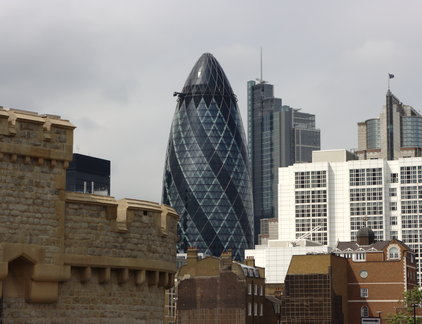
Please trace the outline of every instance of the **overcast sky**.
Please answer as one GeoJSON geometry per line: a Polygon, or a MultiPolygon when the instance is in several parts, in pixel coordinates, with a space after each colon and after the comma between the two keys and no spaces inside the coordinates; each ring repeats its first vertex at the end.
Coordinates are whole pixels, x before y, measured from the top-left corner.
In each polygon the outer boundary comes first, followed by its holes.
{"type": "Polygon", "coordinates": [[[279,1],[219,1],[182,0],[154,1],[41,1],[0,0],[0,106],[59,115],[75,124],[74,152],[111,160],[111,194],[118,199],[126,197],[160,202],[163,166],[170,127],[176,104],[173,92],[181,90],[190,71],[199,57],[206,52],[212,53],[222,66],[238,98],[243,121],[247,121],[246,98],[246,82],[260,77],[260,47],[263,47],[263,78],[275,86],[275,97],[282,98],[284,104],[316,115],[317,127],[321,129],[323,149],[357,148],[357,122],[378,116],[384,103],[388,84],[387,73],[392,73],[391,90],[405,104],[422,109],[421,83],[422,71],[422,1],[279,1]]]}

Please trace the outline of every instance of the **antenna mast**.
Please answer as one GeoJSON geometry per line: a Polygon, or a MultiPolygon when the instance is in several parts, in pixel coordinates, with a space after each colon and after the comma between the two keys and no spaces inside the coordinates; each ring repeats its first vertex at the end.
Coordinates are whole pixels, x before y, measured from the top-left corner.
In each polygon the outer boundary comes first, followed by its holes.
{"type": "Polygon", "coordinates": [[[268,82],[263,80],[263,76],[262,61],[262,46],[260,49],[260,78],[258,79],[259,78],[255,79],[261,83],[268,83],[268,82]]]}

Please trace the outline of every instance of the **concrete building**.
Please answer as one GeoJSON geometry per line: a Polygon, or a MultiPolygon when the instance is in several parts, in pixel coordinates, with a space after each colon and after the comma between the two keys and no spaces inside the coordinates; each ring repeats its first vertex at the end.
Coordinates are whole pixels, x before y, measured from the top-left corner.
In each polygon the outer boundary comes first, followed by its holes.
{"type": "Polygon", "coordinates": [[[260,219],[266,219],[277,218],[278,213],[277,192],[279,167],[286,167],[295,163],[310,162],[312,158],[312,151],[320,149],[320,130],[315,128],[315,115],[301,112],[300,109],[294,109],[288,106],[282,105],[282,99],[274,97],[274,86],[263,81],[258,82],[249,81],[247,85],[248,89],[248,147],[250,162],[252,169],[252,179],[254,202],[254,210],[255,244],[259,243],[258,236],[261,232],[260,227],[260,219]]]}
{"type": "Polygon", "coordinates": [[[358,124],[358,153],[359,159],[379,159],[396,160],[400,158],[417,157],[422,156],[422,115],[409,105],[405,105],[395,96],[388,90],[386,97],[386,105],[384,105],[380,117],[367,120],[358,124]]]}
{"type": "Polygon", "coordinates": [[[230,250],[222,254],[221,258],[209,257],[197,259],[198,248],[188,248],[187,264],[180,269],[176,289],[177,297],[176,324],[213,323],[228,323],[235,324],[252,323],[256,324],[274,322],[275,314],[271,302],[265,298],[265,269],[254,267],[254,260],[250,258],[245,260],[245,264],[234,261],[230,250]]]}
{"type": "MultiPolygon", "coordinates": [[[[279,222],[279,240],[293,240],[319,225],[321,229],[313,233],[310,238],[324,245],[335,246],[338,240],[343,241],[355,240],[357,232],[364,224],[363,218],[368,216],[368,226],[373,230],[377,240],[389,240],[395,238],[401,240],[418,254],[421,247],[419,218],[421,217],[420,194],[422,190],[422,158],[412,158],[390,161],[382,159],[374,160],[355,160],[353,155],[344,150],[334,151],[314,151],[314,163],[302,164],[296,164],[290,167],[280,169],[279,202],[280,212],[283,216],[279,222]]],[[[420,284],[420,265],[418,261],[418,281],[420,284]]]]}
{"type": "Polygon", "coordinates": [[[66,171],[66,191],[70,191],[95,194],[99,195],[110,196],[110,162],[111,161],[75,153],[73,155],[73,160],[69,163],[69,167],[66,171]]]}
{"type": "Polygon", "coordinates": [[[213,55],[206,53],[201,56],[194,66],[187,79],[181,93],[175,93],[178,97],[168,143],[163,178],[162,202],[173,207],[180,216],[178,231],[179,240],[178,245],[179,252],[185,252],[189,246],[195,246],[203,253],[220,257],[222,252],[231,249],[236,260],[244,260],[244,249],[253,247],[253,208],[251,178],[246,139],[236,97],[222,68],[213,55]]]}
{"type": "MultiPolygon", "coordinates": [[[[279,201],[279,213],[284,216],[279,219],[279,242],[291,242],[320,225],[320,230],[311,233],[307,238],[328,247],[335,247],[338,241],[354,241],[358,230],[364,226],[363,218],[368,216],[368,225],[373,231],[377,240],[381,241],[395,238],[402,241],[417,254],[417,281],[421,284],[421,269],[419,253],[422,245],[419,220],[422,216],[420,198],[422,194],[422,158],[409,158],[390,161],[382,159],[372,160],[356,160],[356,156],[344,150],[335,150],[331,151],[313,151],[313,163],[298,164],[285,168],[280,168],[279,201]]],[[[267,246],[263,245],[253,250],[246,250],[245,255],[255,257],[258,266],[266,266],[267,278],[273,278],[271,274],[281,266],[273,261],[283,258],[287,249],[274,249],[277,241],[269,240],[267,246]]]]}
{"type": "Polygon", "coordinates": [[[38,323],[101,322],[126,323],[138,321],[149,323],[162,323],[164,319],[163,299],[165,290],[173,287],[176,270],[177,213],[171,207],[151,202],[132,199],[123,199],[65,191],[66,181],[66,171],[72,158],[74,124],[57,116],[45,115],[13,109],[0,109],[0,305],[1,323],[38,323]]]}
{"type": "Polygon", "coordinates": [[[304,239],[300,240],[290,240],[286,241],[280,240],[268,240],[267,244],[260,245],[256,245],[255,249],[245,250],[245,258],[254,257],[257,266],[265,267],[266,271],[266,284],[277,284],[284,283],[292,256],[296,255],[317,254],[326,254],[331,252],[333,248],[329,246],[324,246],[319,243],[304,239]]]}
{"type": "Polygon", "coordinates": [[[258,236],[258,245],[268,245],[268,240],[274,240],[278,239],[278,220],[277,218],[274,218],[270,219],[261,219],[260,224],[261,233],[258,236]]]}

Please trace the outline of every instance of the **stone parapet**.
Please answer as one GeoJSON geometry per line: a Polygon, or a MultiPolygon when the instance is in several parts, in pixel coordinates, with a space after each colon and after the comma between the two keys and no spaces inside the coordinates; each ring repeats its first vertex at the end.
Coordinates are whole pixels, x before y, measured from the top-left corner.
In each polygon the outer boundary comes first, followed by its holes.
{"type": "MultiPolygon", "coordinates": [[[[155,305],[154,312],[164,297],[164,290],[173,287],[176,270],[177,214],[171,207],[151,202],[132,199],[114,200],[116,198],[65,191],[66,170],[73,155],[73,131],[75,126],[57,116],[43,115],[25,111],[0,108],[0,291],[5,309],[3,323],[11,323],[28,314],[35,318],[43,318],[47,309],[56,310],[49,318],[58,323],[66,322],[65,318],[78,320],[64,310],[77,308],[77,297],[73,295],[72,285],[80,296],[92,297],[96,290],[103,298],[92,303],[103,305],[89,307],[98,311],[87,314],[87,318],[102,318],[98,310],[102,308],[109,318],[113,318],[112,306],[107,305],[105,288],[115,298],[126,297],[127,301],[121,300],[118,305],[154,299],[160,300],[146,304],[155,305]]],[[[132,311],[115,319],[139,318],[149,323],[160,321],[161,315],[164,319],[164,306],[154,315],[143,314],[139,309],[128,306],[132,311]]]]}

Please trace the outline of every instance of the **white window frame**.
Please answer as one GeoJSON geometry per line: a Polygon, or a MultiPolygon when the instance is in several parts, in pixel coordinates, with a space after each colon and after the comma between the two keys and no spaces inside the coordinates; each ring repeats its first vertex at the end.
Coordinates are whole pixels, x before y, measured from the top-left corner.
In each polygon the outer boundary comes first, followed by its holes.
{"type": "Polygon", "coordinates": [[[252,286],[249,282],[248,287],[248,295],[252,295],[252,286]]]}
{"type": "Polygon", "coordinates": [[[361,288],[360,291],[360,297],[363,298],[368,298],[368,288],[361,288]]]}
{"type": "Polygon", "coordinates": [[[369,310],[367,306],[362,306],[361,311],[361,317],[369,317],[369,310]]]}
{"type": "Polygon", "coordinates": [[[263,287],[261,284],[260,289],[260,296],[263,296],[263,287]]]}
{"type": "Polygon", "coordinates": [[[258,316],[258,315],[257,312],[258,314],[257,307],[257,303],[254,303],[254,316],[258,316]]]}
{"type": "Polygon", "coordinates": [[[254,284],[254,295],[258,295],[258,293],[257,284],[254,284]]]}
{"type": "Polygon", "coordinates": [[[260,304],[260,316],[263,316],[263,304],[260,304]]]}
{"type": "Polygon", "coordinates": [[[358,252],[354,254],[354,260],[352,261],[359,262],[365,262],[366,260],[366,253],[364,252],[358,252]]]}
{"type": "Polygon", "coordinates": [[[252,307],[250,302],[248,305],[248,316],[251,316],[252,314],[252,307]]]}

